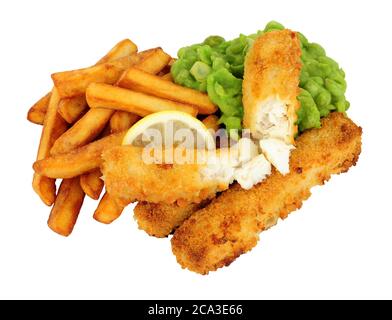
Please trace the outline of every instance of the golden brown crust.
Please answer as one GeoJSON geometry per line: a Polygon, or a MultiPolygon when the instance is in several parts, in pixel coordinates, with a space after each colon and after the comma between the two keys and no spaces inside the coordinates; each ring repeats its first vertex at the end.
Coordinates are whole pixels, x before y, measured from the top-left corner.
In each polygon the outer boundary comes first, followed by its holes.
{"type": "Polygon", "coordinates": [[[160,237],[158,238],[166,237],[179,226],[196,211],[204,207],[209,202],[208,200],[197,204],[195,203],[181,205],[175,204],[157,204],[145,202],[139,202],[134,210],[134,216],[140,229],[144,231],[151,236],[160,237]]]}
{"type": "Polygon", "coordinates": [[[285,218],[291,212],[301,207],[303,201],[309,197],[311,187],[322,184],[333,174],[345,172],[356,163],[361,150],[361,129],[341,113],[332,113],[322,121],[322,128],[309,130],[301,135],[297,140],[297,147],[292,153],[290,164],[290,173],[284,176],[275,171],[266,180],[249,190],[244,190],[238,185],[234,186],[213,201],[207,207],[196,212],[176,230],[172,239],[172,250],[182,267],[203,274],[228,265],[240,255],[252,249],[258,241],[259,233],[275,223],[278,218],[285,218]]]}
{"type": "Polygon", "coordinates": [[[301,51],[299,38],[297,33],[290,30],[284,30],[280,31],[272,31],[256,39],[246,58],[243,89],[244,118],[243,123],[245,128],[249,128],[253,134],[256,128],[256,115],[259,103],[271,97],[277,96],[282,100],[286,102],[288,106],[288,116],[290,123],[291,141],[285,141],[288,143],[294,143],[293,138],[296,132],[297,128],[295,124],[297,117],[296,112],[300,105],[297,99],[299,92],[299,78],[302,65],[301,60],[301,51]]]}
{"type": "MultiPolygon", "coordinates": [[[[148,164],[143,159],[144,148],[139,147],[128,146],[118,146],[103,152],[103,164],[101,168],[104,176],[105,186],[108,193],[124,205],[134,201],[145,201],[155,203],[162,203],[171,204],[177,201],[193,202],[198,203],[206,199],[213,197],[217,191],[220,191],[220,187],[215,180],[202,180],[199,170],[200,166],[196,162],[196,158],[188,163],[160,164],[148,164]]],[[[171,154],[175,155],[175,151],[166,150],[171,154]]]]}

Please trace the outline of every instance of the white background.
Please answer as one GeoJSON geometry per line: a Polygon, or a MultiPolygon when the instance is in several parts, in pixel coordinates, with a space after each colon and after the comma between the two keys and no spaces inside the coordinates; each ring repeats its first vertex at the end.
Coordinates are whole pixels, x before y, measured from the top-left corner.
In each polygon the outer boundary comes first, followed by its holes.
{"type": "Polygon", "coordinates": [[[388,1],[157,1],[0,1],[0,74],[1,132],[0,231],[0,298],[128,298],[132,299],[167,298],[232,298],[255,299],[268,298],[392,298],[392,272],[391,145],[392,92],[391,9],[388,1]],[[325,186],[313,188],[313,195],[300,210],[262,235],[258,246],[231,265],[207,276],[201,276],[181,269],[171,252],[170,241],[166,239],[155,239],[138,230],[129,207],[117,222],[109,226],[101,225],[91,218],[97,203],[87,198],[73,234],[66,239],[51,232],[46,225],[49,209],[43,205],[31,188],[32,169],[40,134],[40,127],[26,121],[26,113],[31,104],[51,87],[50,73],[91,65],[119,40],[129,37],[142,49],[161,46],[173,55],[182,46],[200,41],[210,34],[220,34],[229,39],[241,33],[254,33],[272,19],[278,20],[288,27],[301,31],[311,40],[321,43],[344,68],[347,74],[348,88],[347,95],[352,104],[348,115],[363,128],[363,150],[357,166],[344,175],[334,177],[325,186]]]}

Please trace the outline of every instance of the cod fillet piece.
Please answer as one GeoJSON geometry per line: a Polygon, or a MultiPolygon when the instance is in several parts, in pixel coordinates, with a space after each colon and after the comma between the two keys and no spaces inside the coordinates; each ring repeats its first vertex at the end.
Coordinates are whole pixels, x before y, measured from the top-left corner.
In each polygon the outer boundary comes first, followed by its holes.
{"type": "Polygon", "coordinates": [[[311,195],[310,190],[313,186],[320,185],[329,179],[331,175],[346,172],[351,166],[355,165],[361,150],[361,136],[362,130],[343,114],[335,112],[322,120],[322,129],[312,129],[302,134],[296,141],[297,147],[292,153],[290,161],[290,173],[283,175],[276,170],[264,181],[249,190],[245,190],[236,184],[212,201],[209,205],[195,213],[176,230],[171,241],[173,252],[181,266],[197,273],[204,274],[230,264],[240,255],[250,250],[258,243],[259,233],[275,224],[279,218],[285,219],[289,213],[301,207],[303,201],[311,195]]]}
{"type": "Polygon", "coordinates": [[[280,173],[285,174],[289,172],[289,156],[294,147],[294,138],[297,131],[297,116],[296,112],[300,106],[300,102],[296,99],[300,92],[299,85],[300,73],[302,68],[300,41],[297,33],[290,30],[282,30],[267,33],[257,38],[246,56],[244,70],[243,93],[244,117],[243,121],[244,127],[250,129],[252,138],[258,140],[258,144],[263,154],[268,160],[280,173]]]}
{"type": "Polygon", "coordinates": [[[243,125],[250,130],[253,137],[258,139],[271,138],[281,139],[288,144],[294,144],[294,137],[297,131],[297,127],[295,123],[297,119],[296,111],[300,108],[300,104],[296,97],[300,94],[299,83],[300,73],[302,67],[300,41],[297,33],[287,29],[285,30],[268,32],[256,39],[246,57],[244,69],[243,94],[244,114],[243,125]]]}
{"type": "Polygon", "coordinates": [[[232,181],[232,174],[234,170],[228,157],[223,157],[228,160],[221,163],[221,148],[217,151],[198,150],[190,151],[190,156],[185,156],[189,150],[185,149],[165,149],[161,154],[159,149],[151,149],[151,153],[142,147],[124,145],[105,150],[102,155],[103,161],[101,168],[105,183],[105,187],[108,194],[117,199],[120,204],[125,205],[135,201],[144,201],[154,203],[174,204],[199,203],[207,199],[214,197],[216,193],[227,189],[232,181]],[[181,161],[175,162],[176,154],[182,154],[181,161]],[[166,155],[171,155],[168,161],[166,155]]]}

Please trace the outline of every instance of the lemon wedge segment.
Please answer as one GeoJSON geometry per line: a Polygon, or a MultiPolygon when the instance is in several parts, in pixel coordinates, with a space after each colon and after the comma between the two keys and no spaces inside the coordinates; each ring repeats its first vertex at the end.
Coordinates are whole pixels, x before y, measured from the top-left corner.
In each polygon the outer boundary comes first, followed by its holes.
{"type": "Polygon", "coordinates": [[[132,145],[141,147],[150,146],[167,148],[181,146],[186,148],[203,149],[211,150],[215,148],[215,140],[213,135],[201,121],[194,117],[184,112],[178,111],[163,111],[148,115],[136,123],[129,129],[124,138],[122,144],[125,145],[132,145]]]}

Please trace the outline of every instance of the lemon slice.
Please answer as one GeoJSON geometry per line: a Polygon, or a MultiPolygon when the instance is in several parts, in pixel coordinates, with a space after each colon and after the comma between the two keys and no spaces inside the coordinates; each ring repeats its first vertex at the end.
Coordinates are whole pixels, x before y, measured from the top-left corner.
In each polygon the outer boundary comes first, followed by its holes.
{"type": "Polygon", "coordinates": [[[122,144],[125,145],[131,145],[143,147],[147,146],[160,147],[173,147],[182,146],[186,148],[205,149],[210,150],[215,148],[215,140],[213,136],[203,123],[196,118],[186,113],[179,111],[164,111],[151,114],[140,120],[129,129],[124,138],[122,144]]]}

